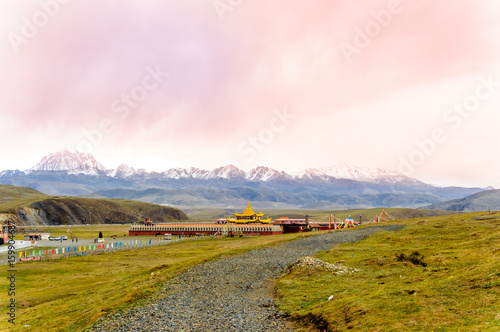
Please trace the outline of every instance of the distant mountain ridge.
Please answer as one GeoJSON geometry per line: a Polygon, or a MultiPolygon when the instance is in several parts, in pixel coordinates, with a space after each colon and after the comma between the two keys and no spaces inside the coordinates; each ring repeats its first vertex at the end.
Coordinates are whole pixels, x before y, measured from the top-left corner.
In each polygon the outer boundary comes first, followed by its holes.
{"type": "Polygon", "coordinates": [[[436,203],[432,205],[424,207],[427,209],[444,210],[460,212],[480,212],[489,210],[496,211],[500,210],[500,190],[486,190],[463,198],[457,199],[436,203]]]}
{"type": "Polygon", "coordinates": [[[29,187],[50,195],[101,195],[112,198],[124,198],[128,197],[157,204],[171,204],[187,206],[206,204],[210,206],[225,206],[235,204],[242,204],[246,200],[254,200],[262,202],[266,206],[275,206],[321,208],[339,207],[344,208],[368,208],[384,205],[390,207],[417,207],[426,204],[432,204],[451,199],[461,198],[485,190],[481,188],[438,187],[427,184],[398,172],[341,165],[332,167],[312,168],[291,174],[261,165],[249,171],[244,171],[233,165],[222,166],[211,170],[204,170],[196,167],[186,168],[172,168],[162,172],[150,172],[123,164],[115,169],[107,169],[90,154],[62,150],[44,157],[34,166],[26,171],[8,170],[0,172],[0,183],[29,187]]]}

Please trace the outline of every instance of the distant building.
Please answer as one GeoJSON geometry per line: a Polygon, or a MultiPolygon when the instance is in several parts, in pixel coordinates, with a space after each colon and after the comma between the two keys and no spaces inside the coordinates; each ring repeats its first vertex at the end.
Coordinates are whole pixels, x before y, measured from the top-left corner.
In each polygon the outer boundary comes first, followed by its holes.
{"type": "Polygon", "coordinates": [[[233,214],[236,218],[237,219],[226,218],[226,221],[229,223],[245,224],[254,223],[262,223],[267,224],[271,222],[271,218],[263,219],[264,213],[260,212],[259,213],[255,213],[251,207],[250,203],[249,201],[246,210],[242,213],[237,213],[237,212],[233,214]]]}

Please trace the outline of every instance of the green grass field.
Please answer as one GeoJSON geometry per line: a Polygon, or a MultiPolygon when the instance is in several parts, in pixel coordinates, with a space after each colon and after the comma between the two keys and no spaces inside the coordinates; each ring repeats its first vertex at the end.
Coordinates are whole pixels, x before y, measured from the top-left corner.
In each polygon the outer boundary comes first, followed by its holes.
{"type": "MultiPolygon", "coordinates": [[[[116,253],[72,258],[56,261],[36,262],[16,265],[16,284],[17,318],[16,324],[12,331],[25,331],[24,325],[29,325],[32,331],[76,331],[80,330],[111,310],[121,309],[148,297],[160,288],[165,281],[179,274],[186,268],[225,255],[231,255],[282,241],[286,241],[304,235],[294,234],[287,235],[228,239],[201,240],[190,242],[173,243],[169,245],[144,249],[129,250],[116,253]]],[[[5,304],[9,302],[7,279],[2,277],[3,282],[0,287],[0,302],[5,304]]],[[[5,318],[0,321],[0,330],[7,330],[11,326],[7,322],[7,307],[3,305],[0,308],[0,315],[5,318]]],[[[8,276],[8,266],[0,266],[0,276],[8,276]]]]}
{"type": "MultiPolygon", "coordinates": [[[[297,322],[299,329],[308,330],[307,321],[336,330],[395,331],[405,330],[440,331],[490,331],[500,330],[500,214],[476,213],[400,220],[387,223],[408,225],[402,231],[378,233],[360,243],[340,245],[316,256],[323,260],[361,270],[353,274],[339,276],[317,269],[293,268],[291,272],[277,282],[276,289],[280,299],[279,309],[288,312],[297,322]],[[396,254],[409,256],[416,251],[420,253],[426,266],[416,265],[408,261],[398,261],[396,254]]],[[[210,260],[295,238],[301,234],[249,238],[194,241],[103,255],[79,257],[57,261],[37,262],[17,265],[16,279],[17,321],[14,331],[27,330],[23,327],[29,324],[32,331],[75,331],[80,330],[108,312],[122,309],[149,297],[167,280],[181,273],[185,268],[210,260]]],[[[129,228],[125,225],[99,225],[105,236],[120,235],[129,228]]],[[[72,231],[82,238],[95,236],[97,226],[72,226],[72,231]]],[[[8,303],[7,285],[4,277],[0,287],[0,302],[8,303]]],[[[53,235],[65,234],[67,227],[48,228],[53,235]]],[[[0,322],[0,330],[7,330],[9,326],[5,319],[0,322]]],[[[0,275],[7,276],[7,266],[1,266],[0,275]]],[[[0,315],[6,316],[7,307],[1,306],[0,315]]],[[[379,224],[371,224],[363,227],[371,227],[379,224]]]]}
{"type": "Polygon", "coordinates": [[[280,300],[279,309],[290,314],[304,332],[312,326],[318,326],[334,331],[358,330],[363,331],[500,331],[500,214],[475,213],[459,215],[395,221],[409,226],[399,232],[382,232],[356,244],[344,244],[319,254],[315,257],[330,263],[341,264],[361,271],[346,275],[335,275],[319,268],[293,267],[290,273],[277,282],[276,287],[280,300]],[[414,257],[413,263],[408,260],[414,252],[419,252],[414,257]]]}
{"type": "MultiPolygon", "coordinates": [[[[37,228],[39,233],[50,233],[51,236],[56,236],[67,235],[69,239],[70,234],[81,239],[94,239],[98,237],[100,230],[102,233],[104,238],[109,238],[114,235],[121,237],[125,235],[128,236],[128,231],[131,225],[120,225],[98,224],[100,225],[95,225],[61,226],[29,227],[23,227],[26,229],[30,229],[37,228]]],[[[24,238],[24,234],[18,233],[20,234],[16,234],[16,239],[20,240],[24,238]]]]}

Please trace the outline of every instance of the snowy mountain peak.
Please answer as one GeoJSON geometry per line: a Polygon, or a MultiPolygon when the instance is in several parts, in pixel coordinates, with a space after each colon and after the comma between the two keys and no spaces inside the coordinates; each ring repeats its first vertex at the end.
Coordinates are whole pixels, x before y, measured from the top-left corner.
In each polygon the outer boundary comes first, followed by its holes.
{"type": "Polygon", "coordinates": [[[192,176],[191,175],[190,173],[187,169],[181,168],[172,168],[174,169],[169,169],[169,170],[162,173],[165,178],[176,179],[184,178],[188,178],[192,176]]]}
{"type": "Polygon", "coordinates": [[[262,166],[258,166],[246,174],[246,179],[252,181],[265,181],[263,182],[274,180],[283,179],[287,179],[287,180],[292,178],[290,175],[284,172],[280,172],[274,169],[267,167],[262,166]]]}
{"type": "Polygon", "coordinates": [[[382,170],[377,168],[355,167],[342,164],[331,167],[313,168],[304,170],[294,174],[294,177],[298,179],[313,179],[313,178],[326,180],[328,178],[344,179],[374,183],[387,182],[395,183],[404,181],[417,182],[418,181],[403,174],[398,172],[382,170]]]}
{"type": "Polygon", "coordinates": [[[18,170],[5,170],[0,172],[0,178],[5,177],[10,177],[21,176],[25,175],[25,172],[18,170]]]}
{"type": "Polygon", "coordinates": [[[125,164],[121,164],[115,169],[110,171],[108,174],[112,177],[127,178],[132,176],[136,174],[137,170],[136,169],[125,164]]]}
{"type": "Polygon", "coordinates": [[[220,167],[213,170],[207,174],[206,179],[210,179],[221,178],[227,179],[246,178],[246,176],[245,172],[233,165],[229,165],[221,167],[220,167]]]}
{"type": "Polygon", "coordinates": [[[91,154],[80,152],[72,152],[66,149],[64,149],[54,153],[52,153],[46,156],[33,167],[26,172],[30,173],[34,171],[65,171],[69,174],[74,174],[97,175],[104,174],[106,170],[104,166],[97,161],[91,154]]]}
{"type": "Polygon", "coordinates": [[[344,165],[339,165],[339,166],[320,168],[319,170],[325,174],[336,178],[347,179],[370,182],[377,182],[383,179],[389,178],[389,177],[394,179],[403,177],[407,177],[397,172],[386,171],[377,168],[373,169],[367,168],[355,167],[344,165]]]}

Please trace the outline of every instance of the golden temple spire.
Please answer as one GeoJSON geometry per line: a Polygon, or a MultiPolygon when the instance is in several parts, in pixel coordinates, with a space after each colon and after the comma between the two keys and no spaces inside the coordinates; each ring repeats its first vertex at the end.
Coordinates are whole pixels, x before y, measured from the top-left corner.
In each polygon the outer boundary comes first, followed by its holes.
{"type": "Polygon", "coordinates": [[[254,213],[252,208],[251,207],[250,202],[248,202],[247,209],[246,207],[245,214],[252,214],[254,213]]]}

